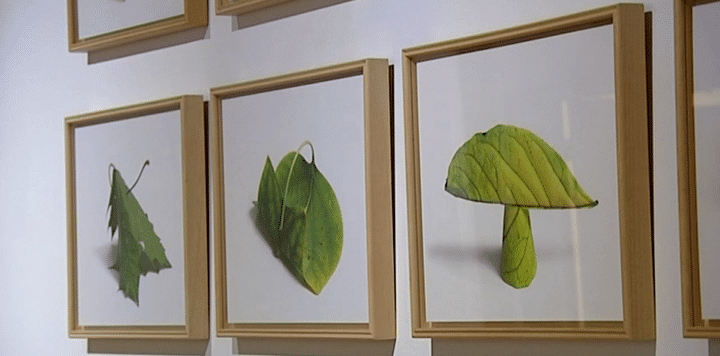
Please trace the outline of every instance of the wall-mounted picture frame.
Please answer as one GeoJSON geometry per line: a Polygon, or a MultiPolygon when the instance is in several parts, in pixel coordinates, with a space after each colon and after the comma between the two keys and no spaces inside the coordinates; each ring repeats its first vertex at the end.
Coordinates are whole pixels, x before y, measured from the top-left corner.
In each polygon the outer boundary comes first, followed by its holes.
{"type": "Polygon", "coordinates": [[[717,14],[720,10],[720,1],[702,1],[678,0],[674,2],[675,22],[675,56],[677,127],[679,220],[684,337],[715,338],[720,337],[720,305],[717,301],[720,285],[714,280],[712,271],[717,269],[713,254],[718,251],[716,213],[720,205],[717,201],[716,173],[717,163],[716,133],[719,128],[715,122],[720,108],[720,76],[717,72],[717,58],[713,54],[718,52],[717,37],[720,33],[717,14]]]}
{"type": "Polygon", "coordinates": [[[645,339],[655,338],[650,178],[646,74],[645,15],[641,4],[619,4],[502,30],[402,50],[412,325],[413,337],[464,338],[645,339]]]}
{"type": "Polygon", "coordinates": [[[209,338],[209,311],[205,142],[205,116],[202,96],[189,95],[73,116],[65,118],[68,248],[69,337],[98,339],[171,339],[201,340],[209,338]]]}
{"type": "Polygon", "coordinates": [[[69,52],[88,52],[100,50],[161,36],[207,26],[208,22],[208,5],[206,0],[179,0],[168,2],[120,1],[105,0],[101,1],[85,0],[67,0],[68,32],[69,52]]]}
{"type": "Polygon", "coordinates": [[[290,2],[296,0],[214,0],[215,4],[215,11],[217,15],[240,15],[268,8],[290,2]]]}
{"type": "Polygon", "coordinates": [[[394,273],[389,72],[388,59],[365,59],[352,62],[211,89],[210,99],[213,175],[214,246],[218,337],[261,337],[395,339],[394,273]]]}

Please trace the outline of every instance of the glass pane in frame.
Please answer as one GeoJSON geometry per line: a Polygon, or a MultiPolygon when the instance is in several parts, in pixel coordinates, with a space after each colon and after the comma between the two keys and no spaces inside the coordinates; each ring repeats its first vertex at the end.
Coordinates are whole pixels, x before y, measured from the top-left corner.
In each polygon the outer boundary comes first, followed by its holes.
{"type": "Polygon", "coordinates": [[[599,27],[512,45],[419,63],[417,67],[421,180],[427,317],[429,321],[474,321],[622,320],[622,294],[618,210],[617,155],[615,133],[614,77],[612,25],[599,27]],[[499,204],[483,204],[456,198],[444,190],[448,165],[456,150],[475,133],[488,131],[497,124],[507,124],[530,130],[559,152],[582,188],[599,204],[593,208],[577,209],[529,209],[538,271],[529,286],[517,289],[504,282],[499,273],[503,236],[503,206],[499,204]]]}
{"type": "Polygon", "coordinates": [[[684,333],[686,337],[720,337],[720,307],[715,298],[720,287],[709,272],[716,269],[712,256],[713,251],[718,251],[715,224],[718,201],[713,168],[716,167],[717,149],[713,135],[718,129],[716,119],[720,105],[719,96],[720,80],[717,70],[718,49],[716,38],[719,33],[720,5],[717,1],[675,1],[676,77],[678,160],[678,178],[684,333]]]}
{"type": "Polygon", "coordinates": [[[78,273],[78,321],[80,325],[183,325],[185,320],[184,276],[183,225],[177,223],[182,221],[182,177],[180,112],[176,110],[141,117],[109,122],[100,125],[82,126],[75,129],[75,152],[78,273]],[[122,263],[124,245],[118,241],[126,227],[119,227],[115,235],[108,227],[109,212],[106,208],[116,179],[115,169],[130,188],[137,177],[137,183],[131,191],[150,223],[163,249],[163,254],[171,266],[139,278],[137,300],[133,301],[118,291],[118,282],[124,276],[113,267],[122,263]]]}
{"type": "Polygon", "coordinates": [[[335,80],[227,99],[222,101],[224,135],[223,140],[226,208],[241,212],[225,220],[228,299],[228,319],[229,323],[248,322],[329,322],[368,323],[367,241],[365,205],[355,203],[364,201],[365,193],[364,170],[363,79],[360,75],[335,80]],[[260,177],[268,158],[275,170],[286,154],[298,149],[305,140],[312,144],[299,150],[308,162],[312,159],[331,187],[339,205],[342,230],[341,254],[337,266],[327,282],[317,294],[301,284],[273,254],[273,249],[258,231],[260,226],[255,215],[260,177]]]}
{"type": "MultiPolygon", "coordinates": [[[[720,171],[720,148],[717,144],[717,134],[720,130],[720,73],[718,69],[720,62],[720,2],[714,2],[693,7],[694,95],[697,182],[698,228],[700,271],[711,271],[720,270],[720,264],[715,257],[720,253],[719,237],[720,225],[717,218],[720,213],[720,186],[718,186],[716,172],[720,171]]],[[[717,297],[720,293],[720,283],[713,273],[701,273],[702,309],[703,319],[720,319],[720,302],[717,297]]]]}

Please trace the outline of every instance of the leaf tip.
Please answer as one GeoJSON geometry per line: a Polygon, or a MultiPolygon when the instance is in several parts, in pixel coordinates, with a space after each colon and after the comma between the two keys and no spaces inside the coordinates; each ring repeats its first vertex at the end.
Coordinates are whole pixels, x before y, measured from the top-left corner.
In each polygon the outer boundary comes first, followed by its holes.
{"type": "Polygon", "coordinates": [[[315,295],[319,295],[322,290],[323,287],[321,286],[317,287],[313,286],[308,283],[309,290],[315,295]]]}

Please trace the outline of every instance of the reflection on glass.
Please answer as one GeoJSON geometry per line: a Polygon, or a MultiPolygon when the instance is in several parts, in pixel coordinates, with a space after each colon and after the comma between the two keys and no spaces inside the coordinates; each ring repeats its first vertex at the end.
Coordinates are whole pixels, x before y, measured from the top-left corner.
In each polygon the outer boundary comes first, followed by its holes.
{"type": "Polygon", "coordinates": [[[433,322],[445,321],[582,320],[623,320],[620,254],[614,85],[613,31],[611,25],[595,28],[543,39],[421,62],[417,66],[422,215],[427,320],[433,322]],[[572,161],[574,174],[583,189],[600,202],[598,206],[566,214],[551,210],[532,209],[532,232],[536,236],[537,272],[531,286],[517,290],[497,277],[501,251],[503,212],[494,205],[478,204],[453,197],[443,190],[449,163],[459,146],[477,132],[484,132],[500,122],[526,128],[553,145],[566,162],[572,161]]]}

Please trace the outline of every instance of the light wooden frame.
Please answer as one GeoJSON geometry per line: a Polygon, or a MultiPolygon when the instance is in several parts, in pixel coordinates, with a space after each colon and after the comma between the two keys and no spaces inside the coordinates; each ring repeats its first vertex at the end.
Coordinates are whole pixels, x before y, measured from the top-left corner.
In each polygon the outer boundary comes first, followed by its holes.
{"type": "Polygon", "coordinates": [[[643,6],[638,4],[619,4],[503,30],[403,50],[403,74],[409,241],[412,319],[413,337],[485,338],[630,339],[655,339],[655,324],[652,239],[647,110],[645,26],[643,6]],[[624,317],[622,321],[468,322],[429,322],[426,318],[422,217],[417,78],[417,63],[450,56],[534,40],[609,24],[614,26],[614,45],[615,83],[620,241],[624,317]]]}
{"type": "Polygon", "coordinates": [[[393,233],[393,206],[391,158],[389,68],[387,59],[366,59],[353,62],[226,86],[211,89],[210,99],[212,144],[213,150],[212,161],[215,168],[212,175],[213,183],[214,242],[217,327],[217,336],[243,337],[332,338],[365,339],[395,339],[395,299],[393,233]],[[359,75],[363,77],[365,148],[365,165],[368,287],[369,323],[229,323],[227,315],[227,287],[226,272],[224,180],[223,155],[222,101],[226,99],[350,77],[359,75]]]}
{"type": "Polygon", "coordinates": [[[720,320],[716,319],[707,320],[702,318],[698,231],[695,151],[696,150],[695,135],[693,33],[693,6],[719,1],[717,0],[674,0],[675,28],[675,67],[676,89],[678,176],[679,216],[683,315],[684,337],[713,338],[720,338],[720,320]]]}
{"type": "Polygon", "coordinates": [[[184,14],[156,21],[85,38],[79,38],[77,8],[77,0],[67,0],[68,32],[68,44],[70,52],[87,52],[110,48],[134,42],[206,26],[208,25],[208,7],[207,0],[184,0],[184,14]]]}
{"type": "Polygon", "coordinates": [[[179,339],[196,340],[209,339],[209,306],[206,190],[205,157],[205,134],[204,106],[202,96],[182,96],[167,99],[69,117],[65,119],[66,172],[67,196],[69,325],[69,337],[89,338],[118,339],[142,338],[147,339],[179,339]],[[125,325],[103,326],[84,326],[78,324],[77,235],[76,219],[75,150],[75,128],[146,116],[176,110],[180,110],[183,201],[184,260],[185,316],[185,326],[129,326],[125,325]]]}
{"type": "Polygon", "coordinates": [[[268,8],[296,0],[237,0],[233,1],[229,0],[214,0],[215,4],[215,11],[217,15],[240,15],[268,8]]]}

